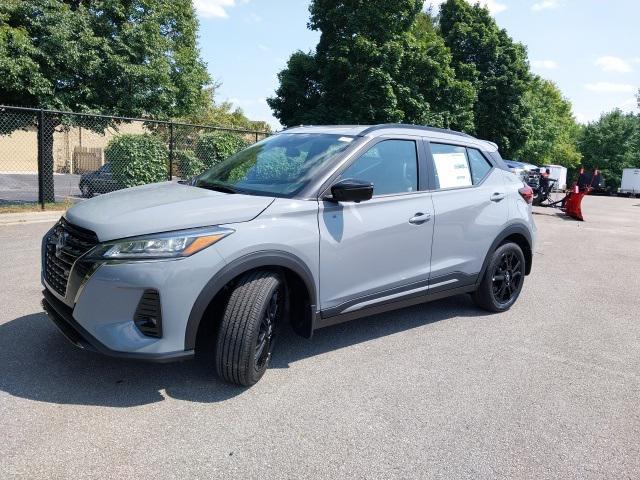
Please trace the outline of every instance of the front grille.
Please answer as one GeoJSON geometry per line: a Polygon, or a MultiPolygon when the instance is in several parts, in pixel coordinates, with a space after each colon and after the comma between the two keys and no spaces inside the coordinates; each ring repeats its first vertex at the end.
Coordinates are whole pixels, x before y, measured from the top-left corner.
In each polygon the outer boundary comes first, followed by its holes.
{"type": "Polygon", "coordinates": [[[44,276],[47,283],[60,295],[65,296],[70,272],[73,265],[78,258],[86,253],[98,243],[97,236],[91,231],[72,225],[63,218],[55,225],[46,240],[44,266],[44,276]]]}

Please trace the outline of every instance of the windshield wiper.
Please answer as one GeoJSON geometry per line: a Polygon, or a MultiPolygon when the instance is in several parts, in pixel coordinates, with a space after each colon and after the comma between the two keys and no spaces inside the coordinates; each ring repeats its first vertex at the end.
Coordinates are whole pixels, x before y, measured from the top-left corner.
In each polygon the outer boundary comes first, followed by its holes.
{"type": "Polygon", "coordinates": [[[239,190],[232,186],[226,184],[220,183],[199,182],[194,185],[197,187],[219,192],[228,193],[232,194],[239,193],[239,190]]]}

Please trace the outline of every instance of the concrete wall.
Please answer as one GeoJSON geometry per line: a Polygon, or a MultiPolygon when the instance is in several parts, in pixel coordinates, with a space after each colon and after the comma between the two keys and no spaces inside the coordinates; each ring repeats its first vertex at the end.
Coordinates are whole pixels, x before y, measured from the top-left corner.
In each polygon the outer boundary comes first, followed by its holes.
{"type": "MultiPolygon", "coordinates": [[[[77,146],[104,149],[110,140],[116,135],[126,133],[145,133],[145,128],[140,122],[119,125],[117,130],[113,128],[108,128],[103,135],[84,128],[75,127],[65,130],[58,128],[54,135],[54,152],[55,172],[68,173],[72,167],[73,150],[77,146]]],[[[0,135],[0,172],[23,173],[37,173],[37,130],[31,127],[25,130],[18,130],[8,135],[0,135]]],[[[101,162],[104,158],[103,153],[101,162]]]]}

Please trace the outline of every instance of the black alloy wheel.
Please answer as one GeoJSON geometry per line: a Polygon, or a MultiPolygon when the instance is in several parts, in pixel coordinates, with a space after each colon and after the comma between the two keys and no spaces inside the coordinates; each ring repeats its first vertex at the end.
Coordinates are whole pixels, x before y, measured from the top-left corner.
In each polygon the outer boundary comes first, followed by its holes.
{"type": "Polygon", "coordinates": [[[281,298],[280,287],[272,293],[272,294],[261,321],[254,356],[254,367],[256,371],[262,370],[271,356],[276,325],[277,320],[280,313],[281,307],[280,296],[281,298]]]}
{"type": "Polygon", "coordinates": [[[502,255],[500,260],[495,267],[492,278],[492,292],[496,301],[501,304],[508,304],[513,298],[519,292],[524,273],[523,268],[523,263],[513,251],[508,251],[502,255]]]}
{"type": "Polygon", "coordinates": [[[515,243],[509,242],[501,245],[493,252],[489,254],[486,270],[476,291],[471,294],[475,303],[483,309],[492,312],[503,312],[511,308],[519,296],[523,286],[526,269],[525,258],[521,248],[515,243]]]}

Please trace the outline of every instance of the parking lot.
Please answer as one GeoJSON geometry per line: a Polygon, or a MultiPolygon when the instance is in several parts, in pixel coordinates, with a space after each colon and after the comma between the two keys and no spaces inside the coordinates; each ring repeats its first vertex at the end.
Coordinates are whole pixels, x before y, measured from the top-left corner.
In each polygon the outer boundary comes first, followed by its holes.
{"type": "MultiPolygon", "coordinates": [[[[34,203],[38,201],[38,178],[37,174],[12,173],[0,173],[0,205],[7,204],[34,203]]],[[[66,200],[72,200],[81,196],[79,187],[80,175],[60,174],[54,175],[54,193],[56,202],[62,202],[66,200]]]]}
{"type": "Polygon", "coordinates": [[[570,220],[549,209],[537,209],[538,238],[532,275],[527,278],[521,298],[509,312],[492,316],[476,309],[468,296],[460,296],[319,330],[311,341],[298,338],[287,329],[280,338],[270,370],[256,386],[248,390],[225,385],[194,363],[155,365],[110,359],[76,349],[61,336],[40,309],[39,242],[50,223],[0,226],[0,477],[86,478],[341,478],[640,478],[640,199],[586,197],[583,206],[586,223],[570,220]]]}

